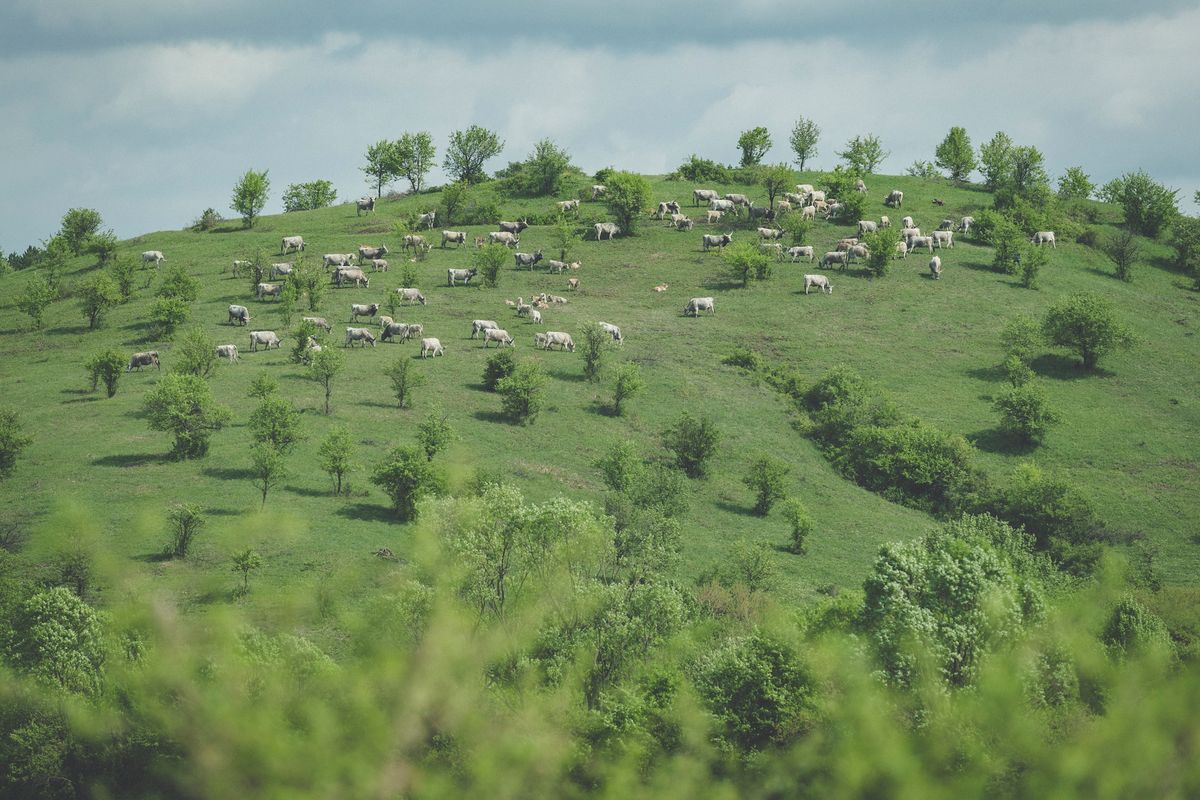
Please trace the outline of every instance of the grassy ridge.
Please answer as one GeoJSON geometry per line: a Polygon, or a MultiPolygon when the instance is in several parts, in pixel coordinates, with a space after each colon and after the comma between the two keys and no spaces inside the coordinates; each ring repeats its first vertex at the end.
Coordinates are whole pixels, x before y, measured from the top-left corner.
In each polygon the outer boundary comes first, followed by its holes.
{"type": "MultiPolygon", "coordinates": [[[[1197,300],[1177,274],[1143,265],[1132,284],[1116,282],[1100,252],[1065,241],[1058,246],[1036,292],[990,270],[991,251],[962,240],[942,254],[946,272],[938,283],[926,278],[926,258],[912,255],[883,280],[833,272],[834,295],[804,297],[802,276],[811,266],[781,264],[771,280],[742,291],[725,282],[717,254],[699,252],[704,225],[682,234],[648,220],[636,237],[578,244],[581,289],[566,307],[547,309],[544,329],[516,319],[502,300],[541,291],[566,294],[566,277],[506,268],[498,290],[445,286],[445,268],[468,265],[470,248],[435,250],[417,269],[430,304],[396,315],[443,339],[447,357],[417,364],[430,377],[413,410],[395,410],[381,369],[394,358],[417,356],[415,343],[349,352],[330,418],[320,413],[321,392],[281,350],[249,354],[246,330],[225,325],[225,307],[234,301],[251,307],[253,329],[283,329],[272,303],[252,300],[248,281],[221,274],[232,259],[276,253],[281,235],[304,234],[311,257],[386,242],[393,272],[372,277],[372,288],[330,290],[320,310],[339,332],[349,321],[349,303],[381,302],[398,283],[399,245],[392,221],[436,206],[436,194],[382,203],[374,216],[355,217],[353,205],[263,218],[248,232],[231,223],[212,233],[161,231],[122,243],[123,253],[157,248],[204,282],[191,316],[219,341],[238,344],[243,363],[221,367],[212,382],[217,399],[234,411],[234,423],[215,436],[209,457],[195,462],[166,462],[167,438],[149,431],[138,410],[155,374],[129,374],[114,399],[85,393],[83,360],[106,344],[129,351],[157,346],[170,368],[170,345],[147,342],[144,320],[152,287],[110,314],[102,330],[89,332],[73,300],[53,305],[45,332],[33,332],[12,303],[27,275],[0,277],[1,403],[18,407],[36,442],[0,491],[5,514],[42,518],[65,500],[93,509],[105,549],[116,559],[146,558],[162,549],[163,534],[153,518],[171,501],[188,499],[214,510],[217,530],[187,564],[147,565],[147,580],[162,588],[203,600],[214,569],[224,570],[223,538],[257,542],[269,562],[261,584],[285,587],[365,558],[378,546],[407,553],[409,529],[391,522],[382,495],[357,474],[352,497],[335,500],[316,465],[315,450],[331,424],[347,423],[358,445],[357,461],[365,466],[395,444],[413,441],[416,424],[432,402],[442,403],[461,439],[449,455],[452,476],[463,480],[471,467],[505,470],[535,499],[561,493],[600,498],[600,478],[591,463],[614,439],[632,438],[649,454],[657,449],[657,434],[683,410],[711,415],[725,435],[710,479],[697,484],[684,535],[684,578],[723,558],[742,537],[783,545],[783,520],[748,516],[752,500],[740,479],[751,457],[769,451],[793,466],[789,484],[809,505],[817,526],[806,557],[778,553],[786,598],[801,600],[823,585],[858,586],[881,542],[918,536],[934,524],[927,516],[882,500],[835,475],[813,445],[795,433],[784,401],[719,361],[737,344],[756,348],[814,378],[841,361],[880,382],[903,409],[981,443],[980,464],[1000,476],[1025,457],[1064,474],[1081,487],[1113,528],[1143,532],[1161,548],[1161,567],[1169,583],[1191,583],[1200,561],[1193,523],[1200,517],[1196,455],[1200,450],[1197,300]],[[1068,358],[1050,353],[1034,364],[1065,423],[1031,456],[994,447],[992,395],[1000,392],[998,331],[1012,314],[1039,314],[1061,295],[1083,288],[1112,297],[1142,342],[1105,362],[1100,376],[1082,377],[1068,358]],[[247,476],[251,379],[269,369],[302,412],[307,439],[289,459],[293,477],[266,504],[295,521],[295,536],[272,537],[267,522],[241,516],[259,503],[247,476]],[[469,335],[471,318],[496,318],[517,338],[519,356],[539,359],[551,375],[549,409],[530,427],[498,421],[499,401],[479,386],[486,352],[469,335]],[[570,330],[599,318],[622,326],[627,342],[613,357],[640,362],[648,385],[622,420],[598,412],[611,387],[584,382],[579,354],[534,352],[533,330],[570,330]],[[679,315],[688,296],[716,295],[717,316],[686,320],[679,315]],[[671,285],[663,295],[650,291],[660,281],[671,285]]],[[[923,229],[991,204],[986,192],[909,178],[875,176],[868,214],[914,215],[923,229]],[[881,198],[892,187],[906,191],[904,210],[884,209],[881,198]]],[[[655,198],[689,202],[693,185],[652,178],[655,198]]],[[[819,254],[852,229],[819,222],[810,237],[819,254]]],[[[536,226],[522,234],[522,250],[552,249],[550,230],[536,226]]],[[[505,219],[550,209],[546,200],[504,202],[505,219]]],[[[67,280],[87,274],[91,260],[78,259],[67,280]]],[[[600,205],[584,203],[584,214],[601,215],[600,205]]],[[[735,231],[735,240],[754,237],[746,226],[735,231]]],[[[752,187],[715,187],[761,195],[752,187]]],[[[470,226],[471,236],[495,227],[470,226]]]]}

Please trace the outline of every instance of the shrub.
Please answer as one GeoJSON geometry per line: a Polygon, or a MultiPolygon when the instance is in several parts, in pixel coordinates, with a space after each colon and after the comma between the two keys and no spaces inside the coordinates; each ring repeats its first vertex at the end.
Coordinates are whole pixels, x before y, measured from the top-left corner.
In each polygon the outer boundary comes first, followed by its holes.
{"type": "Polygon", "coordinates": [[[1077,243],[1090,247],[1096,247],[1100,240],[1100,232],[1095,228],[1085,228],[1076,238],[1077,243]]]}
{"type": "Polygon", "coordinates": [[[284,453],[267,442],[258,441],[250,447],[251,461],[251,476],[254,484],[261,494],[261,501],[260,508],[264,508],[266,499],[270,490],[280,484],[287,476],[287,468],[283,459],[284,453]]]}
{"type": "Polygon", "coordinates": [[[497,173],[497,177],[502,179],[505,190],[512,194],[520,196],[539,196],[556,195],[560,190],[564,178],[573,168],[568,153],[548,139],[544,139],[535,144],[534,149],[525,161],[511,164],[506,170],[497,173]]]}
{"type": "Polygon", "coordinates": [[[336,496],[343,492],[345,478],[352,468],[350,462],[353,446],[349,431],[345,426],[335,426],[320,445],[318,452],[321,469],[331,476],[334,482],[336,496]]]}
{"type": "Polygon", "coordinates": [[[204,516],[202,507],[197,504],[187,503],[179,503],[168,508],[167,516],[171,538],[167,551],[168,555],[175,558],[186,558],[195,537],[203,528],[207,522],[204,516]]]}
{"type": "Polygon", "coordinates": [[[511,374],[497,381],[495,390],[502,395],[502,408],[509,417],[520,424],[526,424],[532,422],[543,407],[545,400],[545,376],[538,361],[524,360],[515,366],[511,374]]]}
{"type": "Polygon", "coordinates": [[[46,278],[40,274],[36,274],[27,281],[25,289],[16,299],[16,305],[18,309],[29,316],[35,329],[42,329],[45,310],[56,297],[57,292],[46,278]]]}
{"type": "Polygon", "coordinates": [[[159,340],[168,340],[172,338],[177,328],[188,320],[190,312],[186,302],[178,298],[170,297],[159,297],[151,305],[149,309],[149,315],[151,338],[159,340]]]}
{"type": "Polygon", "coordinates": [[[86,695],[98,694],[103,684],[102,669],[106,654],[103,619],[94,609],[69,589],[59,586],[34,594],[12,611],[5,649],[6,660],[16,669],[52,686],[86,695]]]}
{"type": "Polygon", "coordinates": [[[752,461],[746,474],[743,478],[743,482],[755,495],[754,513],[760,516],[766,516],[775,503],[785,497],[785,480],[791,468],[779,460],[764,454],[752,461]]]}
{"type": "Polygon", "coordinates": [[[176,298],[186,303],[194,302],[198,298],[201,286],[199,279],[189,274],[182,265],[172,265],[163,271],[158,290],[155,296],[162,298],[176,298]]]}
{"type": "Polygon", "coordinates": [[[913,177],[930,180],[942,177],[937,165],[931,161],[914,160],[906,169],[906,174],[913,177]]]}
{"type": "Polygon", "coordinates": [[[300,414],[291,402],[277,395],[273,394],[261,399],[259,406],[251,414],[247,423],[252,439],[258,444],[264,445],[282,454],[288,454],[303,437],[300,431],[300,414]]]}
{"type": "Polygon", "coordinates": [[[173,371],[205,378],[209,377],[216,368],[218,360],[215,353],[216,345],[211,336],[202,328],[197,327],[189,330],[184,336],[179,344],[172,368],[173,371]]]}
{"type": "Polygon", "coordinates": [[[1015,355],[1009,355],[1005,360],[1002,367],[1006,377],[1010,384],[1014,387],[1019,387],[1024,386],[1033,380],[1034,374],[1032,370],[1025,361],[1015,355]]]}
{"type": "Polygon", "coordinates": [[[11,409],[0,408],[0,479],[4,479],[10,476],[14,469],[17,458],[33,441],[25,432],[16,411],[11,409]]]}
{"type": "Polygon", "coordinates": [[[103,223],[100,213],[92,209],[80,208],[72,208],[62,218],[59,235],[67,245],[72,255],[78,256],[82,254],[87,244],[98,231],[103,223]]]}
{"type": "Polygon", "coordinates": [[[108,269],[118,288],[122,304],[132,297],[137,266],[132,258],[126,257],[113,260],[108,269]]]}
{"type": "Polygon", "coordinates": [[[768,129],[762,126],[742,131],[737,143],[738,148],[742,151],[740,164],[743,168],[759,164],[767,151],[772,147],[772,141],[768,129]]]}
{"type": "Polygon", "coordinates": [[[1116,277],[1125,282],[1132,282],[1133,265],[1140,255],[1137,239],[1131,230],[1125,229],[1113,234],[1108,240],[1107,255],[1114,263],[1116,277]]]}
{"type": "Polygon", "coordinates": [[[313,353],[310,358],[307,374],[309,378],[320,384],[324,391],[324,412],[327,416],[330,412],[330,402],[333,383],[344,366],[344,357],[339,349],[325,348],[320,351],[313,353]]]}
{"type": "Polygon", "coordinates": [[[993,260],[993,267],[996,271],[1012,275],[1019,274],[1022,251],[1026,243],[1025,239],[1017,225],[1007,217],[1001,215],[994,219],[994,223],[988,232],[989,242],[995,250],[993,260]]]}
{"type": "Polygon", "coordinates": [[[391,381],[393,394],[396,398],[399,408],[411,407],[413,391],[425,383],[425,376],[416,372],[413,367],[411,358],[400,357],[385,370],[385,374],[391,381]]]}
{"type": "Polygon", "coordinates": [[[976,162],[974,150],[965,129],[961,127],[952,127],[946,137],[938,146],[935,151],[936,165],[948,172],[951,179],[957,181],[963,181],[976,168],[976,162]]]}
{"type": "Polygon", "coordinates": [[[1067,169],[1058,181],[1058,197],[1063,200],[1085,200],[1091,197],[1096,187],[1087,174],[1083,171],[1082,167],[1074,166],[1067,169]]]}
{"type": "Polygon", "coordinates": [[[277,379],[272,375],[263,371],[253,378],[248,392],[248,396],[260,399],[264,399],[278,393],[279,389],[279,385],[277,379]]]}
{"type": "Polygon", "coordinates": [[[1127,595],[1116,604],[1109,616],[1101,635],[1101,640],[1114,656],[1120,659],[1149,652],[1169,653],[1173,649],[1169,633],[1162,620],[1131,596],[1127,595]]]}
{"type": "Polygon", "coordinates": [[[1040,442],[1049,429],[1061,421],[1061,417],[1049,407],[1044,394],[1036,385],[1027,382],[1015,386],[996,400],[993,407],[1000,415],[1000,428],[1006,433],[1027,443],[1035,443],[1040,442]]]}
{"type": "Polygon", "coordinates": [[[241,575],[243,582],[238,594],[244,595],[248,593],[249,589],[248,583],[250,574],[261,569],[263,565],[263,559],[256,551],[250,548],[246,548],[235,553],[231,559],[232,571],[241,575]]]}
{"type": "Polygon", "coordinates": [[[119,303],[121,299],[121,294],[118,287],[111,277],[105,272],[97,272],[85,281],[77,291],[77,296],[81,310],[88,321],[89,329],[95,329],[100,323],[106,311],[119,303]]]}
{"type": "Polygon", "coordinates": [[[781,505],[781,512],[788,525],[790,534],[789,547],[795,554],[804,554],[807,550],[807,540],[814,527],[812,519],[804,504],[798,498],[787,498],[781,505]]]}
{"type": "Polygon", "coordinates": [[[1121,205],[1125,213],[1126,222],[1132,231],[1154,238],[1179,216],[1178,199],[1179,190],[1172,190],[1154,180],[1150,175],[1140,170],[1134,173],[1127,173],[1106,186],[1104,192],[1112,201],[1121,205]]]}
{"type": "MultiPolygon", "coordinates": [[[[510,254],[509,248],[502,244],[488,244],[474,252],[472,258],[474,267],[478,270],[485,288],[495,288],[499,285],[501,272],[504,265],[508,261],[510,254]]],[[[412,284],[405,284],[406,287],[412,284]]]]}
{"type": "MultiPolygon", "coordinates": [[[[850,167],[859,173],[864,174],[874,173],[876,169],[890,153],[883,150],[880,138],[872,133],[862,136],[856,136],[847,142],[846,149],[837,153],[850,167]]],[[[843,195],[839,194],[837,198],[841,199],[843,195]]]]}
{"type": "Polygon", "coordinates": [[[318,329],[314,323],[302,320],[292,333],[295,342],[289,355],[289,360],[293,363],[308,365],[311,355],[310,338],[316,338],[318,329]]]}
{"type": "Polygon", "coordinates": [[[608,178],[605,184],[607,188],[604,198],[607,207],[624,234],[633,236],[636,232],[636,227],[644,211],[651,201],[651,188],[649,182],[639,174],[627,172],[614,172],[608,178]]]}
{"type": "Polygon", "coordinates": [[[1041,327],[1037,320],[1027,315],[1017,315],[1009,320],[1002,331],[1000,337],[1000,341],[1006,356],[1015,356],[1027,365],[1043,344],[1044,340],[1041,327]]]}
{"type": "Polygon", "coordinates": [[[219,223],[223,221],[223,217],[213,208],[207,208],[202,213],[192,224],[191,229],[195,232],[206,232],[215,229],[219,223]]]}
{"type": "Polygon", "coordinates": [[[289,212],[320,209],[333,205],[337,197],[337,193],[330,181],[318,179],[310,182],[289,184],[284,193],[282,199],[284,211],[289,212]]]}
{"type": "Polygon", "coordinates": [[[207,453],[211,434],[223,427],[231,412],[213,401],[210,387],[205,380],[196,376],[170,372],[161,378],[145,398],[143,405],[151,429],[171,433],[174,437],[173,454],[179,458],[197,458],[207,453]]]}
{"type": "Polygon", "coordinates": [[[512,351],[501,349],[490,356],[486,361],[483,376],[483,384],[488,391],[496,391],[499,383],[503,379],[509,377],[513,372],[516,366],[516,360],[512,351]]]}
{"type": "Polygon", "coordinates": [[[675,423],[663,433],[663,444],[674,456],[676,465],[690,478],[700,478],[705,476],[709,459],[714,455],[720,440],[720,433],[710,419],[703,417],[697,419],[685,412],[675,423]]]}
{"type": "Polygon", "coordinates": [[[595,323],[585,324],[582,330],[582,354],[584,362],[584,376],[589,381],[595,381],[599,378],[602,366],[602,360],[605,353],[611,346],[612,338],[610,334],[595,323]]]}
{"type": "Polygon", "coordinates": [[[103,382],[106,388],[107,396],[111,398],[115,395],[120,378],[124,372],[127,361],[126,355],[112,348],[94,353],[85,364],[85,368],[88,372],[92,383],[92,388],[94,392],[99,382],[103,382]]]}
{"type": "Polygon", "coordinates": [[[371,482],[380,488],[387,494],[398,517],[403,521],[416,519],[419,500],[426,495],[440,493],[442,484],[439,476],[422,451],[415,447],[407,446],[395,448],[376,466],[371,476],[371,482]]]}
{"type": "Polygon", "coordinates": [[[238,213],[242,217],[245,227],[251,228],[257,219],[266,203],[270,186],[267,169],[259,173],[250,168],[236,183],[232,194],[230,208],[238,213]]]}
{"type": "Polygon", "coordinates": [[[98,233],[93,236],[88,247],[88,251],[96,255],[99,264],[103,266],[109,264],[115,260],[119,246],[119,242],[114,232],[110,230],[98,233]]]}
{"type": "Polygon", "coordinates": [[[600,469],[606,486],[614,492],[626,492],[632,489],[645,468],[634,441],[626,440],[619,440],[603,456],[594,462],[594,466],[600,469]]]}
{"type": "Polygon", "coordinates": [[[888,273],[897,244],[900,240],[898,230],[888,227],[866,234],[863,238],[863,244],[868,248],[868,254],[864,262],[865,268],[873,277],[882,278],[888,273]]]}
{"type": "Polygon", "coordinates": [[[762,355],[758,351],[743,347],[737,347],[731,354],[723,359],[722,363],[728,365],[738,367],[751,372],[758,372],[762,370],[766,367],[766,363],[762,355]]]}
{"type": "Polygon", "coordinates": [[[729,275],[732,279],[740,282],[743,288],[748,287],[751,279],[761,276],[769,277],[771,269],[770,257],[764,253],[755,245],[744,242],[727,246],[721,253],[721,257],[729,275]]]}
{"type": "Polygon", "coordinates": [[[671,180],[679,181],[704,182],[723,184],[732,183],[729,168],[709,159],[700,158],[697,154],[693,154],[672,173],[667,177],[671,180]]]}
{"type": "Polygon", "coordinates": [[[1127,349],[1133,345],[1133,336],[1129,329],[1116,318],[1112,304],[1098,295],[1088,292],[1080,292],[1069,296],[1055,304],[1047,311],[1042,324],[1043,337],[1052,344],[1075,351],[1081,358],[1085,369],[1094,370],[1101,357],[1117,349],[1127,349]]]}
{"type": "Polygon", "coordinates": [[[1048,261],[1048,256],[1044,248],[1031,245],[1024,248],[1024,253],[1018,264],[1019,273],[1022,286],[1029,289],[1036,289],[1038,285],[1038,279],[1041,270],[1048,261]]]}
{"type": "Polygon", "coordinates": [[[1035,550],[1047,553],[1064,571],[1084,576],[1093,570],[1101,551],[1100,540],[1104,530],[1089,501],[1073,486],[1043,471],[1034,464],[1024,463],[1016,468],[1010,481],[999,489],[985,504],[989,511],[1015,527],[1022,527],[1033,539],[1035,550]]]}
{"type": "Polygon", "coordinates": [[[624,411],[623,404],[643,389],[644,385],[638,365],[631,362],[624,362],[617,370],[614,382],[612,413],[616,416],[621,416],[624,411]]]}
{"type": "Polygon", "coordinates": [[[440,407],[435,406],[418,426],[417,439],[428,460],[432,461],[437,454],[445,450],[456,437],[447,415],[440,407]]]}

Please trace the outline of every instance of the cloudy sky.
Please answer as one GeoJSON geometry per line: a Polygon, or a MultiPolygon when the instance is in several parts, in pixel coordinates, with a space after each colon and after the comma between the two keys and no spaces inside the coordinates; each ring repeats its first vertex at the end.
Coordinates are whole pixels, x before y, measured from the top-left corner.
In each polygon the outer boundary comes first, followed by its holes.
{"type": "Polygon", "coordinates": [[[5,0],[0,6],[0,151],[0,247],[9,252],[49,236],[69,206],[96,207],[121,237],[185,226],[209,205],[227,215],[232,184],[246,168],[269,169],[273,192],[268,212],[278,210],[287,183],[328,178],[346,199],[368,191],[359,168],[368,143],[406,131],[430,130],[441,154],[449,131],[477,123],[498,130],[507,147],[490,169],[525,156],[539,138],[552,137],[588,172],[607,164],[652,173],[669,171],[690,153],[735,162],[738,131],[765,124],[776,142],[768,161],[790,160],[786,135],[799,114],[815,119],[824,130],[816,166],[831,167],[842,144],[854,134],[876,132],[890,152],[882,171],[900,174],[914,159],[926,159],[951,125],[964,125],[977,146],[999,129],[1044,151],[1051,176],[1079,164],[1099,182],[1139,167],[1182,191],[1186,209],[1200,184],[1200,4],[1196,0],[930,1],[727,0],[685,5],[612,0],[596,3],[466,0],[357,0],[353,3],[295,0],[5,0]]]}

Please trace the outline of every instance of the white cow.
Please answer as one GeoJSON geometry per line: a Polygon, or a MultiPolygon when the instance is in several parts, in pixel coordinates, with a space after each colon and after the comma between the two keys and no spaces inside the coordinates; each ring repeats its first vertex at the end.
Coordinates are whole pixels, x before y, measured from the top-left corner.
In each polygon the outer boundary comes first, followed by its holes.
{"type": "Polygon", "coordinates": [[[288,236],[281,239],[281,254],[285,255],[293,251],[304,251],[306,246],[302,236],[288,236]]]}
{"type": "Polygon", "coordinates": [[[156,267],[164,261],[165,257],[162,251],[154,250],[142,252],[142,260],[144,264],[147,263],[153,262],[156,267]]]}
{"type": "Polygon", "coordinates": [[[894,257],[900,257],[907,258],[908,248],[906,241],[902,240],[896,243],[894,257]]]}
{"type": "Polygon", "coordinates": [[[601,321],[596,324],[610,335],[613,341],[620,343],[623,343],[623,338],[621,330],[618,326],[605,322],[601,321]]]}
{"type": "Polygon", "coordinates": [[[494,320],[483,320],[477,319],[472,321],[472,330],[469,338],[475,338],[478,333],[487,331],[487,330],[500,328],[494,320]]]}
{"type": "Polygon", "coordinates": [[[817,210],[815,205],[806,205],[801,210],[801,219],[814,220],[817,210]]]}
{"type": "Polygon", "coordinates": [[[127,372],[135,370],[140,371],[143,366],[155,365],[157,369],[161,369],[158,351],[137,352],[132,355],[127,368],[127,372]]]}
{"type": "Polygon", "coordinates": [[[559,345],[561,350],[567,350],[573,352],[575,347],[572,337],[568,333],[562,332],[547,332],[545,335],[545,349],[549,350],[555,345],[559,345]]]}
{"type": "Polygon", "coordinates": [[[913,217],[909,216],[904,216],[901,221],[901,225],[902,229],[911,228],[916,227],[913,217]]]}
{"type": "Polygon", "coordinates": [[[715,223],[720,221],[724,214],[724,211],[714,210],[710,210],[706,212],[706,222],[710,224],[715,223]]]}
{"type": "Polygon", "coordinates": [[[858,222],[858,233],[861,237],[867,233],[878,231],[878,224],[872,220],[862,220],[858,222]]]}
{"type": "Polygon", "coordinates": [[[826,252],[823,257],[820,263],[820,268],[826,268],[838,264],[843,270],[848,262],[848,252],[834,251],[836,252],[826,252]]]}
{"type": "Polygon", "coordinates": [[[273,278],[287,276],[293,274],[294,269],[292,263],[271,263],[270,277],[273,278]]]}
{"type": "Polygon", "coordinates": [[[732,211],[736,214],[736,208],[735,204],[728,200],[722,199],[714,199],[709,201],[709,210],[712,211],[728,212],[732,211]]]}
{"type": "Polygon", "coordinates": [[[710,297],[696,297],[690,299],[683,311],[684,316],[699,316],[701,311],[707,311],[711,314],[715,314],[715,307],[714,298],[710,297]]]}
{"type": "Polygon", "coordinates": [[[425,359],[427,355],[434,357],[440,355],[444,355],[444,348],[439,339],[430,337],[421,339],[421,358],[425,359]]]}
{"type": "Polygon", "coordinates": [[[260,300],[268,296],[279,297],[282,291],[282,284],[259,283],[256,287],[256,295],[260,300]]]}
{"type": "Polygon", "coordinates": [[[354,254],[342,253],[330,253],[323,256],[323,267],[328,271],[329,267],[350,266],[355,258],[354,254]]]}
{"type": "Polygon", "coordinates": [[[334,271],[331,276],[331,283],[339,287],[346,283],[352,282],[357,286],[370,287],[370,279],[359,267],[349,268],[342,267],[334,271]]]}
{"type": "Polygon", "coordinates": [[[913,236],[908,241],[908,248],[910,252],[920,248],[926,248],[931,254],[934,248],[933,244],[934,240],[932,236],[913,236]]]}
{"type": "Polygon", "coordinates": [[[367,246],[361,244],[358,248],[359,261],[366,261],[384,257],[389,253],[388,249],[385,244],[378,247],[367,246]]]}
{"type": "Polygon", "coordinates": [[[394,290],[401,298],[404,303],[418,303],[422,305],[426,305],[426,297],[416,288],[407,288],[404,287],[394,290]]]}
{"type": "Polygon", "coordinates": [[[387,272],[389,268],[389,263],[386,259],[376,258],[371,260],[371,264],[374,272],[387,272]]]}
{"type": "Polygon", "coordinates": [[[441,247],[445,247],[448,242],[453,242],[461,246],[467,242],[467,233],[464,231],[455,231],[443,230],[442,233],[441,247]]]}
{"type": "Polygon", "coordinates": [[[424,235],[410,234],[404,237],[402,251],[406,251],[409,249],[416,251],[420,249],[424,249],[427,245],[424,235]]]}
{"type": "Polygon", "coordinates": [[[228,320],[230,324],[238,325],[246,325],[251,318],[248,309],[240,305],[230,305],[228,308],[228,320]]]}
{"type": "Polygon", "coordinates": [[[356,322],[360,316],[369,318],[374,317],[380,308],[380,304],[375,303],[369,304],[351,304],[352,316],[352,322],[356,322]]]}
{"type": "Polygon", "coordinates": [[[890,219],[886,214],[880,217],[879,228],[887,228],[891,226],[890,219]]]}
{"type": "Polygon", "coordinates": [[[606,186],[598,184],[591,186],[592,193],[590,198],[594,201],[605,194],[607,190],[606,186]]]}
{"type": "Polygon", "coordinates": [[[327,333],[331,332],[331,326],[325,318],[317,317],[310,317],[306,316],[302,317],[302,321],[311,323],[317,328],[324,329],[327,333]]]}
{"type": "Polygon", "coordinates": [[[965,233],[969,232],[970,228],[975,222],[973,216],[963,216],[961,219],[957,229],[960,232],[965,233]]]}
{"type": "Polygon", "coordinates": [[[538,324],[542,324],[543,320],[540,311],[535,308],[531,308],[527,314],[529,321],[538,324]]]}
{"type": "Polygon", "coordinates": [[[352,327],[347,327],[344,346],[353,346],[353,342],[358,341],[363,342],[364,348],[366,343],[370,343],[372,347],[375,347],[376,339],[373,333],[368,328],[352,327]]]}
{"type": "Polygon", "coordinates": [[[938,230],[931,233],[934,241],[939,248],[946,247],[953,249],[953,232],[950,230],[938,230]]]}
{"type": "Polygon", "coordinates": [[[614,223],[608,222],[603,223],[595,223],[594,228],[597,241],[602,240],[606,235],[609,240],[621,232],[619,226],[614,223]]]}
{"type": "Polygon", "coordinates": [[[489,242],[494,244],[497,243],[503,244],[509,247],[515,247],[519,246],[520,241],[518,236],[509,232],[502,231],[500,232],[492,232],[488,234],[489,242]]]}
{"type": "Polygon", "coordinates": [[[250,341],[250,350],[253,352],[257,351],[259,345],[263,346],[267,349],[280,347],[280,341],[277,335],[272,331],[249,331],[250,341]]]}
{"type": "Polygon", "coordinates": [[[418,225],[426,228],[427,229],[431,229],[434,227],[436,218],[436,210],[435,210],[422,214],[418,219],[418,225]]]}
{"type": "Polygon", "coordinates": [[[488,347],[490,342],[495,342],[500,346],[507,345],[511,347],[515,347],[514,339],[505,330],[498,328],[491,328],[484,331],[484,349],[488,347]]]}
{"type": "Polygon", "coordinates": [[[903,191],[897,190],[892,190],[885,200],[885,204],[899,209],[902,205],[904,195],[903,191]]]}
{"type": "Polygon", "coordinates": [[[216,346],[215,353],[218,358],[226,358],[231,363],[235,363],[239,361],[239,356],[237,346],[233,344],[225,344],[216,346]]]}
{"type": "Polygon", "coordinates": [[[942,264],[940,256],[934,255],[929,262],[929,270],[933,279],[939,279],[942,271],[942,264]]]}
{"type": "Polygon", "coordinates": [[[815,259],[813,246],[794,246],[789,248],[786,252],[792,263],[802,258],[807,258],[810,263],[815,259]]]}
{"type": "Polygon", "coordinates": [[[1056,242],[1055,233],[1052,231],[1037,231],[1031,238],[1031,243],[1038,245],[1042,245],[1049,242],[1056,250],[1056,242]]]}
{"type": "Polygon", "coordinates": [[[693,192],[693,197],[694,205],[698,205],[703,201],[708,202],[719,198],[719,194],[715,190],[705,189],[695,189],[693,192]]]}
{"type": "Polygon", "coordinates": [[[804,276],[805,290],[805,295],[809,294],[810,288],[815,286],[823,293],[832,294],[832,286],[827,276],[807,274],[804,276]]]}

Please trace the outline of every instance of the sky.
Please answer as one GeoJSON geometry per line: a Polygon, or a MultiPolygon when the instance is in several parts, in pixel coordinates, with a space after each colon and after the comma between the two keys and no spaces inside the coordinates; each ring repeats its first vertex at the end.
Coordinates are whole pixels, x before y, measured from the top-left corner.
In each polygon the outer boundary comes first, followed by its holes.
{"type": "Polygon", "coordinates": [[[278,213],[287,184],[327,178],[345,201],[370,191],[361,169],[368,144],[422,129],[434,135],[439,166],[449,133],[476,123],[497,131],[506,144],[491,171],[525,157],[539,139],[550,137],[589,173],[607,165],[648,173],[669,172],[690,154],[736,163],[739,131],[765,125],[775,141],[766,162],[790,161],[788,134],[798,116],[814,119],[823,130],[815,167],[830,169],[848,138],[873,132],[890,152],[879,171],[899,175],[915,160],[927,160],[951,126],[964,126],[977,147],[999,130],[1044,152],[1051,178],[1078,164],[1098,183],[1141,168],[1180,192],[1186,211],[1200,182],[1200,3],[1177,0],[1011,0],[1004,2],[973,0],[727,0],[686,5],[609,0],[597,3],[465,0],[357,0],[352,3],[300,0],[3,0],[0,11],[0,249],[12,252],[51,236],[69,207],[94,207],[121,238],[189,225],[208,206],[228,217],[233,184],[249,168],[269,170],[272,189],[266,213],[278,213]]]}

